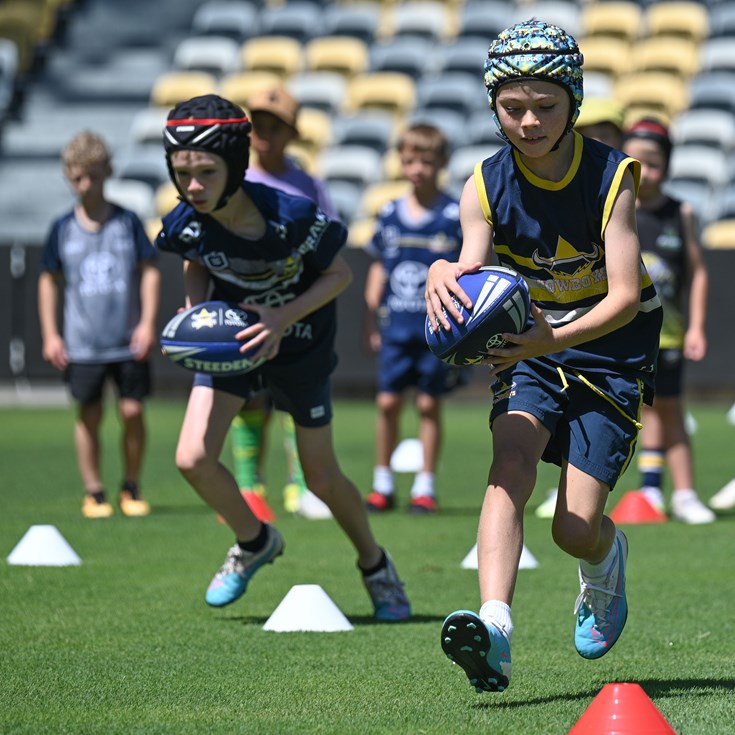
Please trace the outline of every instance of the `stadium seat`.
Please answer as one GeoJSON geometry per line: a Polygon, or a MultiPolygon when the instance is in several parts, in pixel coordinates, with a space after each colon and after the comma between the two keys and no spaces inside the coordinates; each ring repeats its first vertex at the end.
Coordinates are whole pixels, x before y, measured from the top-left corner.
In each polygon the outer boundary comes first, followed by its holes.
{"type": "Polygon", "coordinates": [[[355,113],[336,117],[333,122],[333,136],[335,144],[341,145],[358,146],[372,148],[382,155],[391,144],[396,128],[396,123],[392,114],[384,110],[364,109],[355,113]]]}
{"type": "Polygon", "coordinates": [[[664,181],[663,189],[666,193],[673,197],[689,204],[692,208],[700,226],[704,226],[715,219],[718,213],[717,199],[709,182],[701,180],[676,179],[664,181]]]}
{"type": "Polygon", "coordinates": [[[475,165],[480,161],[490,157],[505,145],[502,141],[498,141],[497,145],[493,148],[487,145],[470,145],[457,148],[451,156],[447,168],[450,180],[463,183],[473,174],[475,165]]]}
{"type": "Polygon", "coordinates": [[[19,71],[19,61],[17,45],[9,39],[0,38],[0,127],[4,117],[8,111],[21,87],[19,71]]]}
{"type": "Polygon", "coordinates": [[[446,45],[435,47],[434,52],[437,58],[437,74],[457,73],[472,74],[481,79],[489,45],[489,41],[481,37],[468,36],[459,38],[446,45]]]}
{"type": "Polygon", "coordinates": [[[336,72],[324,71],[317,71],[313,72],[307,71],[291,76],[287,83],[288,88],[303,108],[310,108],[319,110],[332,115],[337,114],[342,104],[347,88],[347,83],[344,77],[336,72]]]}
{"type": "Polygon", "coordinates": [[[131,122],[129,139],[131,144],[137,146],[150,145],[160,148],[162,138],[162,134],[169,109],[165,107],[151,107],[143,108],[136,112],[131,122]]]}
{"type": "Polygon", "coordinates": [[[700,47],[700,67],[702,71],[712,72],[713,71],[722,71],[735,72],[735,44],[732,37],[721,37],[704,40],[700,47]]]}
{"type": "Polygon", "coordinates": [[[694,181],[706,181],[714,188],[723,186],[727,182],[729,174],[728,165],[726,159],[718,149],[698,144],[675,146],[672,153],[668,175],[671,181],[681,180],[694,181]]]}
{"type": "Polygon", "coordinates": [[[372,43],[370,50],[370,72],[376,72],[389,71],[403,73],[417,80],[423,75],[432,56],[435,43],[428,39],[409,36],[396,36],[389,39],[372,43]]]}
{"type": "Polygon", "coordinates": [[[330,4],[324,8],[322,19],[325,36],[340,36],[353,37],[367,44],[372,43],[378,28],[381,10],[379,3],[373,2],[351,2],[347,4],[338,3],[330,4]]]}
{"type": "Polygon", "coordinates": [[[217,81],[215,76],[206,72],[196,71],[172,71],[159,76],[151,89],[150,104],[155,107],[171,108],[178,103],[192,97],[217,92],[217,81]]]}
{"type": "Polygon", "coordinates": [[[305,45],[304,52],[306,69],[313,71],[331,71],[339,73],[349,79],[358,74],[367,72],[369,65],[369,48],[367,43],[357,38],[346,36],[332,36],[313,39],[305,45]]]}
{"type": "Polygon", "coordinates": [[[290,0],[281,4],[266,5],[260,13],[260,34],[291,38],[302,44],[306,42],[313,36],[321,33],[322,23],[322,14],[321,7],[317,3],[300,0],[290,0]]]}
{"type": "Polygon", "coordinates": [[[385,152],[383,157],[382,170],[382,179],[388,181],[400,180],[404,178],[402,169],[400,152],[394,147],[385,152]]]}
{"type": "Polygon", "coordinates": [[[533,0],[529,2],[517,3],[514,10],[513,23],[524,21],[532,17],[559,26],[576,38],[581,35],[581,11],[578,3],[567,0],[533,0]]]}
{"type": "Polygon", "coordinates": [[[371,109],[388,110],[397,119],[403,119],[410,110],[415,106],[416,90],[413,80],[407,75],[394,72],[377,72],[357,75],[349,81],[346,97],[343,106],[343,112],[348,113],[371,109]]]}
{"type": "Polygon", "coordinates": [[[696,74],[699,69],[700,60],[699,43],[685,37],[655,36],[640,40],[632,45],[630,56],[631,60],[631,72],[654,71],[662,71],[676,74],[687,80],[696,74]]]}
{"type": "Polygon", "coordinates": [[[192,21],[192,33],[199,35],[208,35],[227,36],[239,43],[259,34],[259,7],[248,0],[210,0],[201,4],[195,12],[192,21]]]}
{"type": "Polygon", "coordinates": [[[650,37],[661,36],[671,37],[676,36],[698,43],[707,37],[709,32],[709,11],[704,3],[684,0],[651,3],[644,12],[647,32],[650,37]]]}
{"type": "Polygon", "coordinates": [[[155,213],[154,202],[155,188],[143,181],[131,179],[109,178],[105,183],[104,189],[106,197],[112,202],[133,211],[144,221],[153,217],[155,213]]]}
{"type": "Polygon", "coordinates": [[[301,71],[304,65],[302,46],[300,42],[291,37],[274,35],[253,38],[243,44],[241,48],[242,69],[248,71],[268,71],[276,74],[283,79],[301,71]]]}
{"type": "Polygon", "coordinates": [[[423,123],[433,125],[440,129],[446,137],[450,151],[465,142],[468,134],[467,129],[467,116],[458,111],[450,109],[436,108],[424,109],[420,107],[416,107],[409,116],[407,124],[423,123]]]}
{"type": "Polygon", "coordinates": [[[357,214],[363,187],[352,182],[336,179],[327,182],[327,186],[328,194],[332,204],[337,211],[342,222],[349,225],[357,214]]]}
{"type": "Polygon", "coordinates": [[[581,24],[581,36],[586,37],[595,35],[610,36],[624,39],[630,42],[637,40],[642,35],[643,19],[643,11],[640,5],[636,2],[622,0],[609,2],[594,2],[586,4],[582,7],[581,24]]]}
{"type": "Polygon", "coordinates": [[[180,200],[180,196],[174,184],[169,181],[164,183],[157,188],[155,192],[154,199],[155,214],[160,217],[165,215],[178,205],[180,200]]]}
{"type": "Polygon", "coordinates": [[[735,70],[731,71],[709,71],[701,72],[690,81],[690,108],[694,109],[701,108],[710,108],[723,109],[735,113],[735,96],[732,92],[735,87],[735,70]]]}
{"type": "Polygon", "coordinates": [[[735,36],[735,2],[730,1],[715,5],[710,8],[709,38],[725,36],[735,36]]]}
{"type": "Polygon", "coordinates": [[[487,106],[487,97],[481,74],[472,75],[458,72],[421,79],[417,85],[417,105],[422,109],[448,109],[468,116],[476,110],[487,106]]]}
{"type": "Polygon", "coordinates": [[[703,245],[708,248],[714,249],[729,248],[735,248],[735,219],[728,219],[711,223],[703,229],[702,237],[703,245]]]}
{"type": "Polygon", "coordinates": [[[437,0],[410,0],[412,1],[386,5],[377,32],[377,37],[385,39],[403,35],[423,38],[435,42],[454,38],[457,33],[459,20],[454,8],[448,3],[437,0]]]}
{"type": "Polygon", "coordinates": [[[224,97],[241,106],[245,107],[248,100],[254,92],[260,89],[280,85],[282,81],[279,75],[270,71],[244,71],[228,75],[221,79],[218,92],[224,97]]]}
{"type": "Polygon", "coordinates": [[[688,88],[686,84],[679,76],[656,71],[625,74],[618,78],[615,84],[615,99],[630,111],[635,106],[659,110],[669,119],[688,106],[688,88]]]}
{"type": "Polygon", "coordinates": [[[404,180],[386,181],[376,183],[371,185],[366,188],[360,201],[359,212],[358,216],[365,218],[372,218],[376,217],[384,205],[390,201],[401,197],[405,195],[411,190],[411,186],[409,182],[404,180]]]}
{"type": "Polygon", "coordinates": [[[719,198],[717,204],[716,219],[735,219],[735,181],[732,181],[724,190],[719,198]]]}
{"type": "Polygon", "coordinates": [[[614,93],[614,78],[610,75],[601,71],[585,71],[584,76],[584,89],[585,97],[589,96],[603,98],[611,98],[614,93]]]}
{"type": "Polygon", "coordinates": [[[579,45],[584,57],[584,72],[586,76],[588,72],[600,72],[609,76],[614,80],[619,76],[630,71],[631,65],[631,43],[627,38],[602,35],[585,36],[579,40],[579,45]]]}
{"type": "Polygon", "coordinates": [[[30,73],[37,57],[37,43],[35,31],[29,23],[21,18],[15,18],[11,15],[0,13],[0,38],[10,40],[16,45],[17,51],[19,73],[23,79],[30,73]]]}
{"type": "Polygon", "coordinates": [[[313,156],[332,143],[332,117],[326,112],[315,108],[301,107],[298,118],[299,144],[313,156]]]}
{"type": "Polygon", "coordinates": [[[470,116],[467,122],[467,134],[466,143],[469,145],[482,145],[487,146],[492,149],[499,145],[506,143],[500,136],[498,128],[493,118],[493,113],[489,106],[484,109],[479,109],[470,116]]]}
{"type": "Polygon", "coordinates": [[[674,120],[671,132],[675,145],[692,144],[701,144],[713,146],[719,149],[724,153],[728,153],[735,149],[735,115],[729,111],[707,108],[689,109],[679,114],[674,120]]]}
{"type": "Polygon", "coordinates": [[[494,38],[504,29],[512,25],[514,16],[513,3],[496,0],[468,0],[460,7],[457,34],[458,38],[473,37],[480,37],[486,39],[489,47],[490,40],[494,38]]]}
{"type": "Polygon", "coordinates": [[[336,145],[323,150],[317,160],[317,170],[320,176],[327,182],[344,181],[363,187],[380,181],[382,174],[382,154],[371,148],[354,145],[336,145]]]}
{"type": "Polygon", "coordinates": [[[163,126],[159,129],[157,145],[127,146],[115,152],[113,160],[113,172],[117,179],[131,179],[143,182],[153,189],[169,179],[169,173],[162,147],[163,126]]]}
{"type": "Polygon", "coordinates": [[[181,70],[198,70],[214,74],[218,76],[239,71],[241,63],[240,52],[241,44],[230,38],[225,36],[208,35],[208,36],[186,38],[175,47],[173,58],[173,68],[181,70]]]}
{"type": "Polygon", "coordinates": [[[354,248],[361,248],[365,247],[371,242],[375,232],[377,222],[375,217],[358,217],[350,223],[348,234],[348,246],[354,248]]]}

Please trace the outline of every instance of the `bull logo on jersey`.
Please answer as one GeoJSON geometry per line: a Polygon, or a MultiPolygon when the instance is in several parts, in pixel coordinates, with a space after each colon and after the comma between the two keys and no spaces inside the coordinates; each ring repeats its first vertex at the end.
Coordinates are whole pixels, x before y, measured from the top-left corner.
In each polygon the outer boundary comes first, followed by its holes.
{"type": "Polygon", "coordinates": [[[391,275],[390,280],[391,289],[397,296],[405,298],[413,298],[418,294],[423,295],[428,271],[428,267],[422,263],[411,261],[407,261],[398,265],[391,275]]]}
{"type": "Polygon", "coordinates": [[[591,271],[594,264],[600,261],[604,256],[604,252],[598,244],[592,243],[590,252],[585,252],[577,248],[560,236],[558,239],[556,252],[552,258],[542,257],[537,250],[533,253],[532,260],[533,264],[539,268],[545,270],[555,277],[572,278],[591,271]]]}
{"type": "Polygon", "coordinates": [[[195,242],[201,239],[202,233],[201,223],[195,220],[193,220],[186,225],[182,230],[179,236],[179,239],[188,244],[195,242]]]}

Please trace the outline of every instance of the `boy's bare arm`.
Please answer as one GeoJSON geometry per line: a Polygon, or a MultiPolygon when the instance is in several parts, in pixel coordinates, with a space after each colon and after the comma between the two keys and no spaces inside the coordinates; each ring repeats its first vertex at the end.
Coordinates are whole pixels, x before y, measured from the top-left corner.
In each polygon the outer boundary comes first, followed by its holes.
{"type": "Polygon", "coordinates": [[[687,359],[698,361],[705,357],[707,349],[706,330],[705,332],[708,295],[708,275],[701,248],[697,235],[693,212],[690,205],[684,204],[681,211],[685,242],[687,265],[687,270],[689,274],[688,291],[688,301],[689,307],[687,328],[684,345],[684,355],[687,359]]]}
{"type": "Polygon", "coordinates": [[[59,300],[59,285],[56,276],[49,272],[42,272],[39,278],[38,287],[38,306],[39,318],[42,340],[42,351],[44,359],[61,371],[68,366],[68,358],[64,342],[58,328],[57,317],[57,312],[59,300]]]}
{"type": "Polygon", "coordinates": [[[157,341],[156,328],[156,322],[160,301],[160,272],[157,266],[152,263],[143,263],[141,267],[140,297],[141,301],[141,318],[132,335],[130,344],[132,352],[136,359],[143,360],[149,356],[157,341]]]}

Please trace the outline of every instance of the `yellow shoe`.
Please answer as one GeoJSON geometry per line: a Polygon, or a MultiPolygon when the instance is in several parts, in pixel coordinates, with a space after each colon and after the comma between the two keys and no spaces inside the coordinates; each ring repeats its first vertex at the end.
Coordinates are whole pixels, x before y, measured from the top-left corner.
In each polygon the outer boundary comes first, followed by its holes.
{"type": "Polygon", "coordinates": [[[108,518],[114,515],[114,508],[108,501],[103,491],[94,495],[86,494],[82,506],[82,512],[84,517],[90,519],[97,519],[108,518]]]}
{"type": "Polygon", "coordinates": [[[289,513],[296,513],[300,507],[303,490],[301,486],[295,483],[288,483],[284,488],[283,493],[285,510],[289,513]]]}
{"type": "Polygon", "coordinates": [[[150,504],[139,497],[139,490],[133,485],[125,486],[121,489],[118,501],[123,515],[130,517],[143,517],[150,514],[150,504]]]}

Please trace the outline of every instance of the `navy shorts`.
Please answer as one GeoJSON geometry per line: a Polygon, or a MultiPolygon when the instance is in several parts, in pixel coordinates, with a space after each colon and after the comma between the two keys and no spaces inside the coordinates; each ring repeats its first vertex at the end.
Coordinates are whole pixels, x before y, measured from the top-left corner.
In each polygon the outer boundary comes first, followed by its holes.
{"type": "Polygon", "coordinates": [[[677,397],[681,396],[682,392],[684,365],[683,351],[679,349],[661,349],[658,356],[655,383],[655,387],[656,395],[662,397],[677,397]]]}
{"type": "Polygon", "coordinates": [[[378,391],[389,393],[400,393],[412,386],[416,386],[421,392],[431,396],[444,396],[466,382],[465,373],[461,369],[447,365],[430,352],[425,341],[399,343],[383,343],[378,360],[378,391]]]}
{"type": "Polygon", "coordinates": [[[544,461],[560,465],[565,458],[570,464],[613,488],[633,457],[639,429],[644,387],[641,380],[625,376],[588,372],[584,374],[565,368],[563,378],[555,366],[537,359],[519,363],[499,376],[493,388],[494,398],[490,418],[491,423],[498,415],[511,411],[524,411],[536,417],[552,434],[542,457],[544,461]]]}
{"type": "Polygon", "coordinates": [[[107,363],[70,363],[65,373],[65,380],[69,386],[72,397],[81,404],[90,404],[97,403],[102,400],[104,387],[108,378],[112,380],[116,387],[119,399],[142,401],[151,394],[151,378],[150,363],[146,361],[127,360],[119,362],[107,363]]]}
{"type": "Polygon", "coordinates": [[[337,362],[336,355],[332,355],[329,363],[325,364],[323,358],[317,366],[309,360],[288,362],[274,361],[266,364],[261,368],[243,375],[225,378],[197,372],[194,379],[194,385],[208,387],[241,397],[245,401],[267,390],[275,408],[290,414],[297,425],[312,428],[328,425],[332,419],[331,386],[329,377],[337,362]]]}

